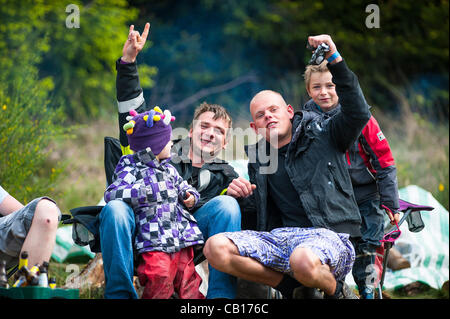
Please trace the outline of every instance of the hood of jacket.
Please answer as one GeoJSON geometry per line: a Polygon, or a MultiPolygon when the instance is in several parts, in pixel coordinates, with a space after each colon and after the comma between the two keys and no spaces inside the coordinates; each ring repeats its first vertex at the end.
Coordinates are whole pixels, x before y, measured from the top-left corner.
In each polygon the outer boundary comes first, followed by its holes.
{"type": "MultiPolygon", "coordinates": [[[[314,102],[313,99],[310,99],[303,105],[302,110],[309,111],[310,111],[323,114],[327,117],[331,117],[338,113],[341,109],[341,107],[340,103],[334,108],[331,110],[327,112],[325,112],[321,109],[319,105],[314,102]]],[[[372,105],[368,105],[369,110],[371,106],[372,105]]]]}
{"type": "Polygon", "coordinates": [[[136,162],[140,162],[150,167],[154,168],[159,169],[166,165],[171,159],[171,157],[164,159],[160,161],[158,160],[151,150],[150,147],[146,147],[148,148],[139,151],[129,156],[132,156],[136,162]]]}

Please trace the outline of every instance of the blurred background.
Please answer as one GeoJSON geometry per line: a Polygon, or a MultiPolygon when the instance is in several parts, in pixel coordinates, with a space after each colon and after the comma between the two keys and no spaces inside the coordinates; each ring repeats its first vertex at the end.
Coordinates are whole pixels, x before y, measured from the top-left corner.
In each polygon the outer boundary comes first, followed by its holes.
{"type": "Polygon", "coordinates": [[[103,165],[103,136],[118,137],[117,108],[115,85],[115,61],[120,58],[130,23],[141,32],[146,21],[152,23],[147,43],[138,57],[138,67],[145,98],[149,104],[170,108],[177,117],[177,126],[187,127],[192,117],[194,108],[204,101],[221,104],[227,108],[233,117],[235,127],[246,129],[251,119],[248,110],[249,101],[259,90],[269,88],[280,92],[296,110],[307,100],[302,74],[311,54],[305,47],[308,35],[330,34],[350,68],[357,74],[366,97],[392,148],[398,169],[399,187],[415,184],[429,191],[448,211],[449,207],[449,37],[449,1],[363,1],[355,0],[339,1],[211,0],[181,1],[108,0],[90,1],[0,0],[0,184],[23,203],[45,193],[55,199],[64,212],[78,206],[94,205],[102,198],[106,183],[103,165]],[[377,4],[379,11],[379,27],[368,28],[367,19],[373,22],[366,8],[371,3],[377,4]],[[79,10],[79,27],[72,27],[76,22],[74,6],[79,10]]]}

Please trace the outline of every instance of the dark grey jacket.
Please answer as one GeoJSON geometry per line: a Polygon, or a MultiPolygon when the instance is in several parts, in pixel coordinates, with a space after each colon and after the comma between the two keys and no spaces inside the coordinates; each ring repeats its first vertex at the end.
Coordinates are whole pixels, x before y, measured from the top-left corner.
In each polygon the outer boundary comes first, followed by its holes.
{"type": "MultiPolygon", "coordinates": [[[[372,115],[358,138],[346,152],[347,166],[351,179],[356,200],[359,205],[368,200],[380,199],[380,202],[389,208],[393,211],[399,210],[397,176],[395,162],[388,141],[384,136],[375,118],[372,115]]],[[[303,110],[312,111],[330,117],[340,112],[340,105],[330,111],[324,113],[311,99],[303,106],[303,110]]]]}
{"type": "MultiPolygon", "coordinates": [[[[353,237],[359,237],[361,220],[346,165],[345,152],[360,134],[371,115],[355,74],[347,66],[344,60],[328,67],[333,76],[333,81],[336,85],[336,90],[342,107],[341,111],[333,117],[326,117],[314,112],[302,111],[295,113],[292,123],[293,136],[287,151],[285,161],[286,170],[304,208],[307,215],[314,227],[324,227],[335,231],[348,233],[353,237]]],[[[248,170],[250,179],[257,187],[253,195],[253,200],[256,206],[258,230],[268,230],[282,226],[280,217],[268,197],[267,174],[261,174],[261,169],[267,168],[271,161],[264,164],[261,158],[261,149],[267,142],[263,138],[257,144],[248,146],[246,150],[249,158],[248,170]]]]}

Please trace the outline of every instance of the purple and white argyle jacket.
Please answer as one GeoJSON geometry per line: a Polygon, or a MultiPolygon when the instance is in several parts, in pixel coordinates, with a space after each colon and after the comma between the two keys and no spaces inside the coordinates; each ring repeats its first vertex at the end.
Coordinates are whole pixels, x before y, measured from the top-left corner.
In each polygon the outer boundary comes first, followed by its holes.
{"type": "Polygon", "coordinates": [[[187,191],[195,197],[195,204],[197,204],[200,196],[196,189],[191,186],[180,176],[175,168],[169,162],[170,158],[159,162],[148,147],[134,154],[122,156],[116,168],[114,175],[115,180],[105,191],[104,198],[106,202],[116,199],[125,201],[134,209],[137,233],[135,239],[135,248],[139,254],[150,251],[162,251],[168,253],[176,252],[186,247],[204,243],[203,236],[194,217],[185,208],[183,204],[179,202],[179,194],[183,194],[187,191]]]}

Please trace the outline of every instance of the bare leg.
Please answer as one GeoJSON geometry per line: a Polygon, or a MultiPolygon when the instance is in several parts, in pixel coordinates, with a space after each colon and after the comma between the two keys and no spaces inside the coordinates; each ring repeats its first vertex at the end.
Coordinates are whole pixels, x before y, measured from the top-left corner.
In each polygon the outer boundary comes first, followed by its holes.
{"type": "Polygon", "coordinates": [[[54,247],[56,236],[56,232],[58,225],[58,219],[59,211],[56,205],[51,201],[43,199],[37,204],[30,229],[26,237],[21,251],[27,251],[29,254],[29,259],[28,263],[30,267],[35,265],[37,263],[42,264],[43,261],[49,261],[54,247]]]}
{"type": "Polygon", "coordinates": [[[209,238],[206,243],[203,251],[211,266],[218,270],[246,280],[264,284],[275,287],[279,284],[283,276],[282,272],[278,272],[264,266],[253,258],[240,256],[238,249],[231,240],[221,234],[217,234],[209,238]]]}
{"type": "Polygon", "coordinates": [[[290,265],[293,272],[294,276],[299,282],[308,287],[312,287],[321,289],[328,295],[334,294],[336,287],[336,281],[333,274],[331,273],[330,268],[327,264],[322,264],[319,258],[308,248],[297,247],[292,253],[290,257],[290,265]]]}

